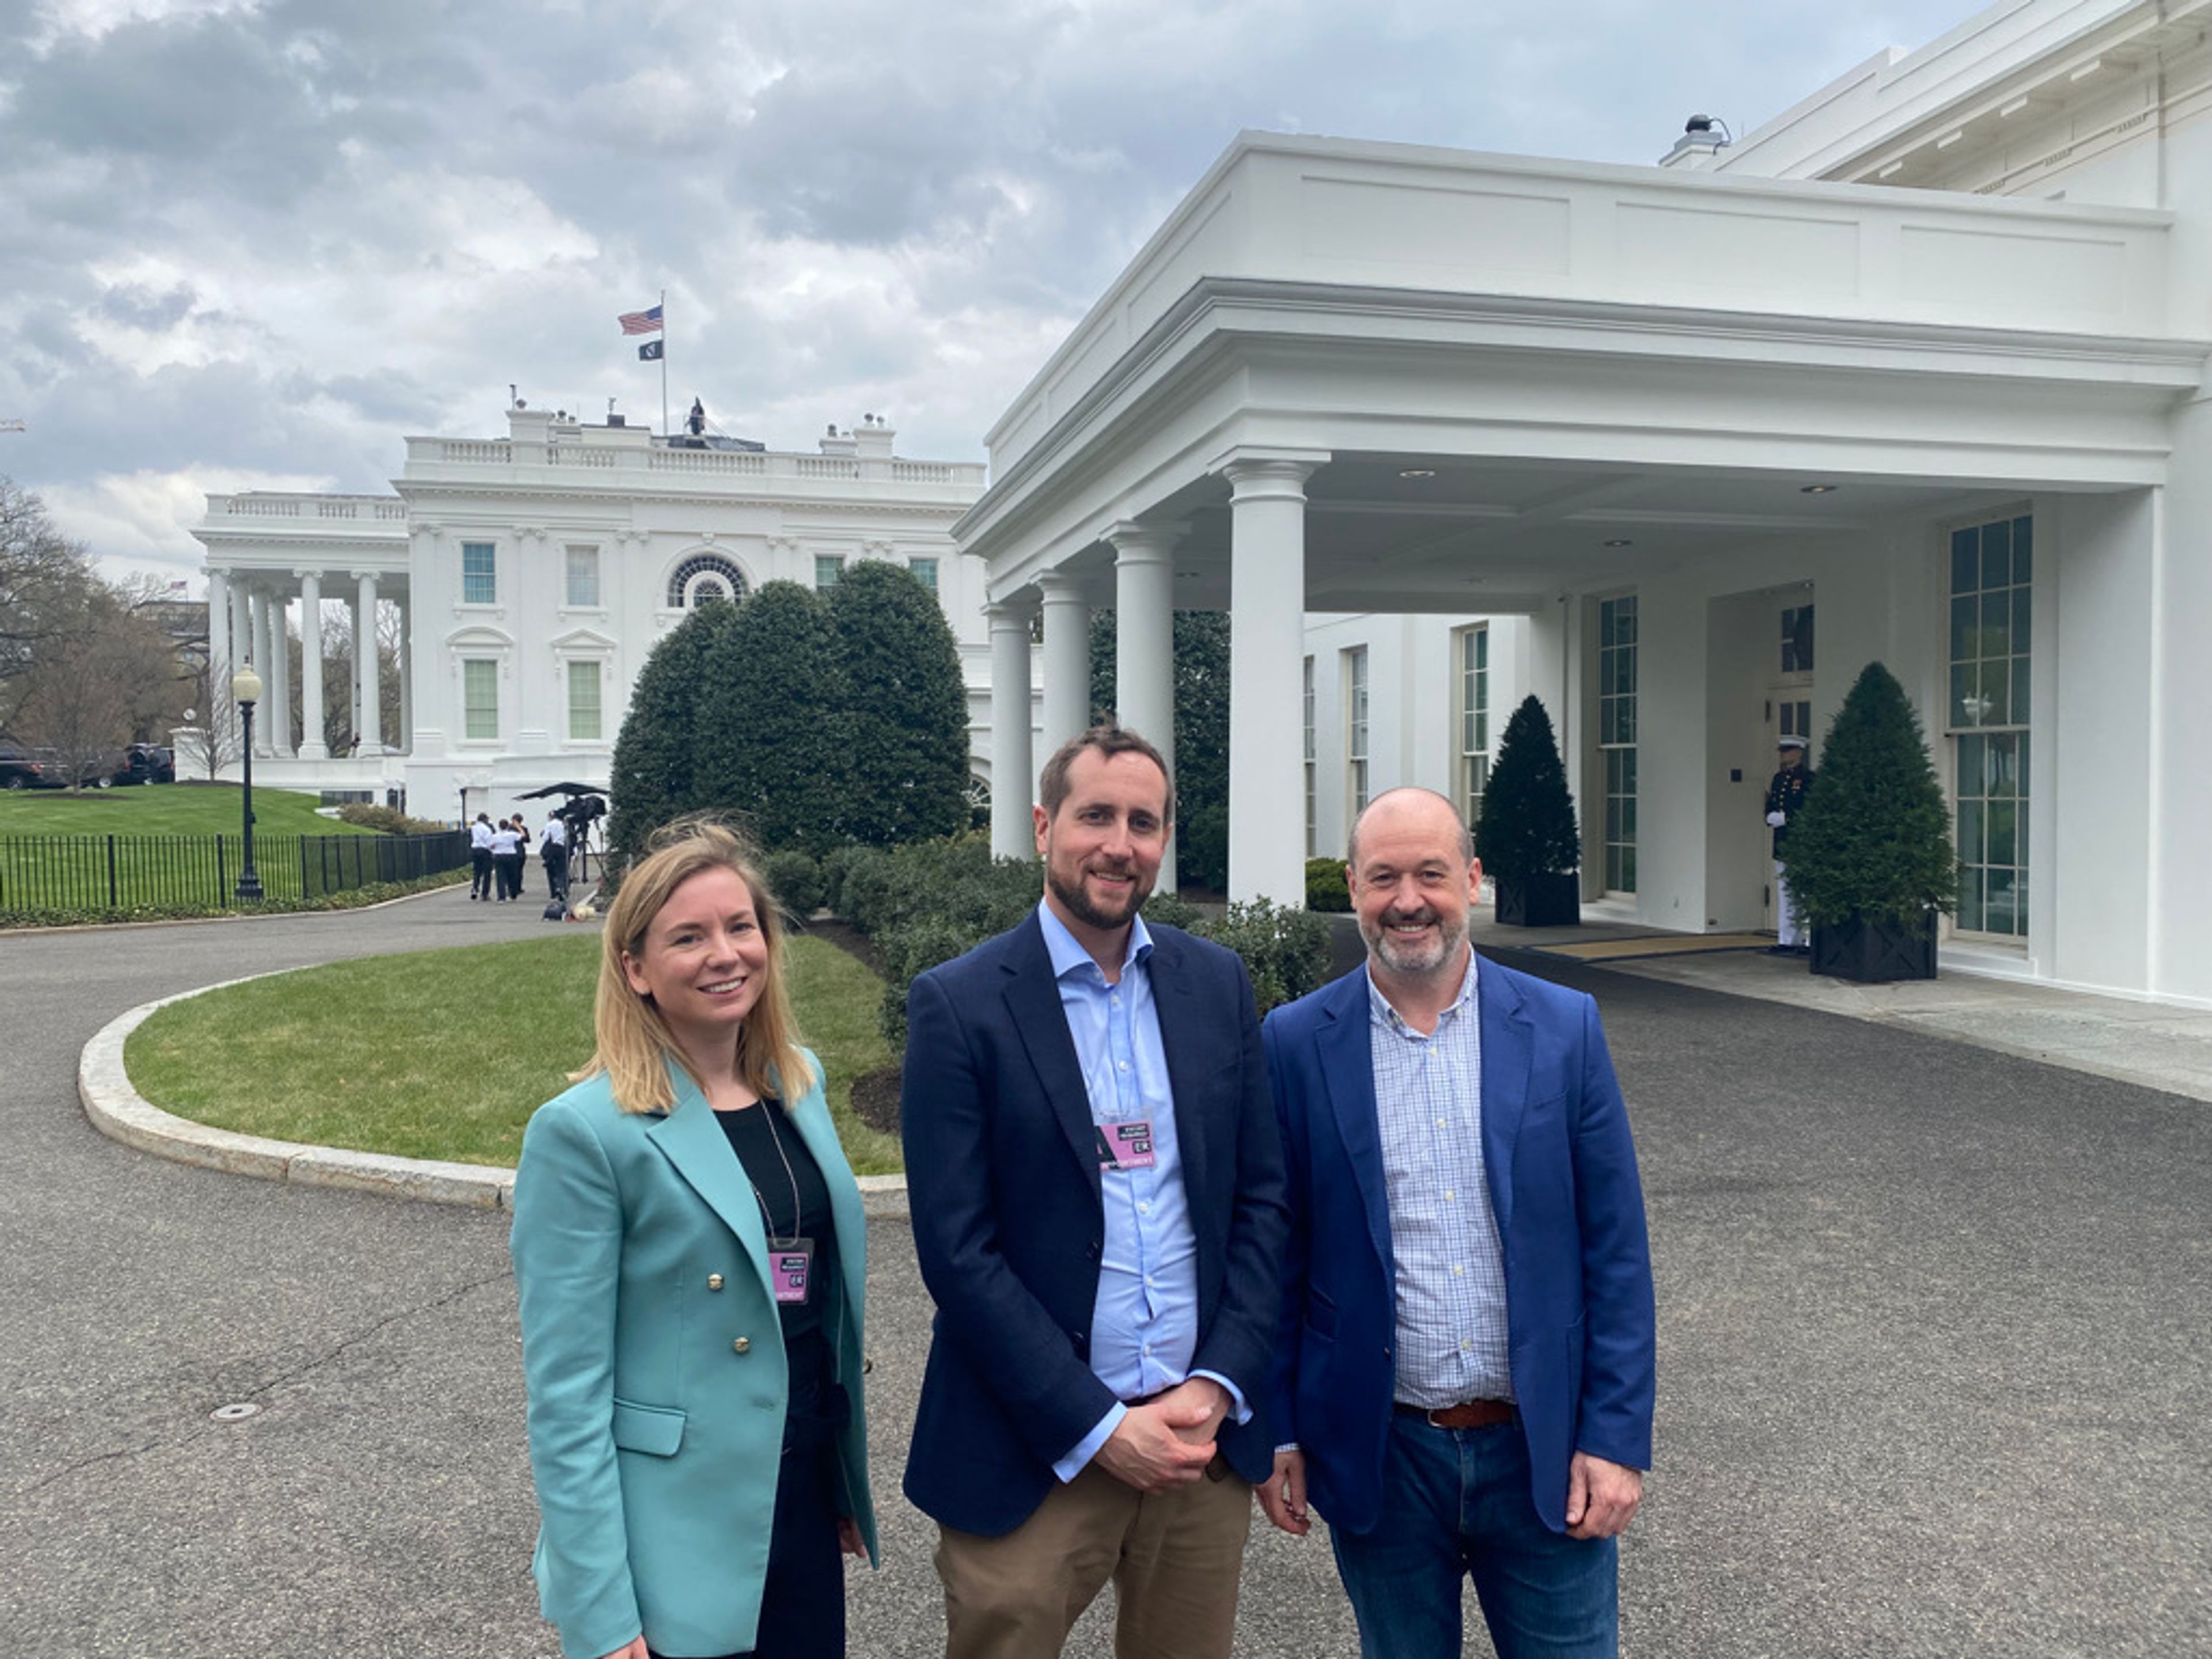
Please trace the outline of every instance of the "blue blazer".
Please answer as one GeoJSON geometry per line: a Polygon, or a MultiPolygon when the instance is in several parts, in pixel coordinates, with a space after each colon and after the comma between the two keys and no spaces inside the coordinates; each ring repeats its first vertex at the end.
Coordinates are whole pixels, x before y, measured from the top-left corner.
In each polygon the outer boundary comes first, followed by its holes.
{"type": "MultiPolygon", "coordinates": [[[[685,1072],[671,1065],[678,1101],[666,1115],[621,1112],[605,1073],[584,1081],[539,1109],[527,1125],[516,1177],[511,1246],[520,1296],[531,1456],[542,1522],[533,1563],[544,1611],[571,1659],[597,1659],[642,1632],[659,1652],[720,1654],[754,1647],[769,1547],[789,1381],[779,1318],[772,1297],[761,1207],[711,1107],[685,1072]]],[[[813,1055],[817,1081],[787,1109],[830,1188],[842,1281],[833,1325],[839,1376],[854,1408],[838,1445],[845,1509],[876,1553],[861,1404],[866,1242],[860,1198],[830,1120],[813,1055]]]]}
{"type": "MultiPolygon", "coordinates": [[[[1057,1480],[1052,1468],[1116,1403],[1089,1366],[1088,1342],[1103,1243],[1103,1206],[1088,1097],[1039,921],[1034,913],[1019,927],[917,978],[910,988],[902,1102],[905,1157],[919,1266],[938,1309],[904,1484],[908,1498],[942,1524],[980,1535],[1002,1536],[1024,1522],[1057,1480]]],[[[1286,1229],[1281,1161],[1251,988],[1238,957],[1164,925],[1153,928],[1150,971],[1170,1079],[1197,1262],[1199,1329],[1193,1364],[1232,1380],[1255,1412],[1252,1423],[1221,1433],[1220,1450],[1247,1480],[1264,1480],[1273,1463],[1263,1412],[1278,1318],[1281,1247],[1286,1229]]]]}
{"type": "MultiPolygon", "coordinates": [[[[1571,1456],[1577,1449],[1621,1465],[1649,1468],[1655,1385],[1655,1315],[1644,1207],[1628,1121],[1592,999],[1483,959],[1479,969],[1482,1149],[1504,1261],[1510,1374],[1530,1457],[1535,1510],[1549,1529],[1562,1532],[1571,1456]]],[[[1395,1276],[1372,1073],[1368,976],[1364,967],[1268,1016],[1263,1038],[1281,1118],[1293,1218],[1283,1331],[1271,1401],[1278,1443],[1296,1440],[1305,1452],[1310,1498],[1333,1525],[1358,1534],[1380,1519],[1385,1445],[1395,1391],[1395,1276]]]]}

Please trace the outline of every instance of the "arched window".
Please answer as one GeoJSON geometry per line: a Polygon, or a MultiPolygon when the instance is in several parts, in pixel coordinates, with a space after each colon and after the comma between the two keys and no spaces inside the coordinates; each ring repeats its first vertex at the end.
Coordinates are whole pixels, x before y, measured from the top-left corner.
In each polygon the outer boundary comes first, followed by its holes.
{"type": "Polygon", "coordinates": [[[744,574],[731,560],[713,553],[699,553],[683,560],[671,574],[667,601],[671,609],[690,609],[702,603],[720,600],[733,602],[744,599],[747,589],[744,574]]]}

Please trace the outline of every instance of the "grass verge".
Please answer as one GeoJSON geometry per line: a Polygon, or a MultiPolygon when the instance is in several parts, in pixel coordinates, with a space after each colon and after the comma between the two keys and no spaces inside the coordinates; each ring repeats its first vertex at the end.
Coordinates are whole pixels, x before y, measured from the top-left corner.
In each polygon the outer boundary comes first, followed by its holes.
{"type": "Polygon", "coordinates": [[[361,908],[438,888],[459,884],[470,878],[470,869],[464,867],[404,882],[378,883],[307,899],[273,897],[247,904],[228,900],[221,903],[180,902],[116,906],[77,906],[18,910],[0,907],[0,933],[15,929],[110,925],[168,921],[307,913],[361,908]]]}
{"type": "MultiPolygon", "coordinates": [[[[241,829],[241,790],[228,783],[153,785],[88,791],[76,797],[59,791],[0,791],[0,836],[106,835],[161,836],[237,836],[241,829]]],[[[261,836],[374,834],[377,832],[318,815],[319,798],[307,793],[264,787],[255,789],[256,834],[261,836]]]]}
{"type": "MultiPolygon", "coordinates": [[[[554,938],[337,963],[257,981],[169,1006],[143,1024],[127,1042],[125,1066],[137,1091],[164,1109],[204,1124],[279,1139],[494,1166],[513,1166],[530,1113],[567,1086],[566,1073],[588,1059],[599,943],[596,931],[554,938]]],[[[898,1142],[861,1124],[849,1109],[853,1079],[891,1060],[875,1020],[882,984],[863,964],[823,942],[799,936],[789,944],[792,989],[802,1030],[823,1061],[833,1118],[857,1174],[897,1172],[898,1142]]]]}

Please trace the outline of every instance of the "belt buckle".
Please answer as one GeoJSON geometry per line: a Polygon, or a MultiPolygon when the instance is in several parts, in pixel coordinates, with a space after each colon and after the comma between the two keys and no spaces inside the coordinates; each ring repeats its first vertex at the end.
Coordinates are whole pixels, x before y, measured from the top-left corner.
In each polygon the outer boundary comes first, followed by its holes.
{"type": "Polygon", "coordinates": [[[1444,1408],[1424,1408],[1423,1413],[1425,1419],[1432,1428],[1449,1431],[1449,1425],[1439,1421],[1439,1411],[1450,1411],[1456,1407],[1446,1407],[1444,1408]]]}

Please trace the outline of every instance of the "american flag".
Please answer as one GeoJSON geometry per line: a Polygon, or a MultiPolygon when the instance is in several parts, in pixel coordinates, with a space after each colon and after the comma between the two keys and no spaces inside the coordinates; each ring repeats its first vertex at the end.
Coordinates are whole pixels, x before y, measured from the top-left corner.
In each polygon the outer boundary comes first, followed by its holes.
{"type": "Polygon", "coordinates": [[[658,305],[647,310],[622,314],[618,319],[624,335],[638,335],[660,331],[663,326],[662,306],[658,305]]]}

